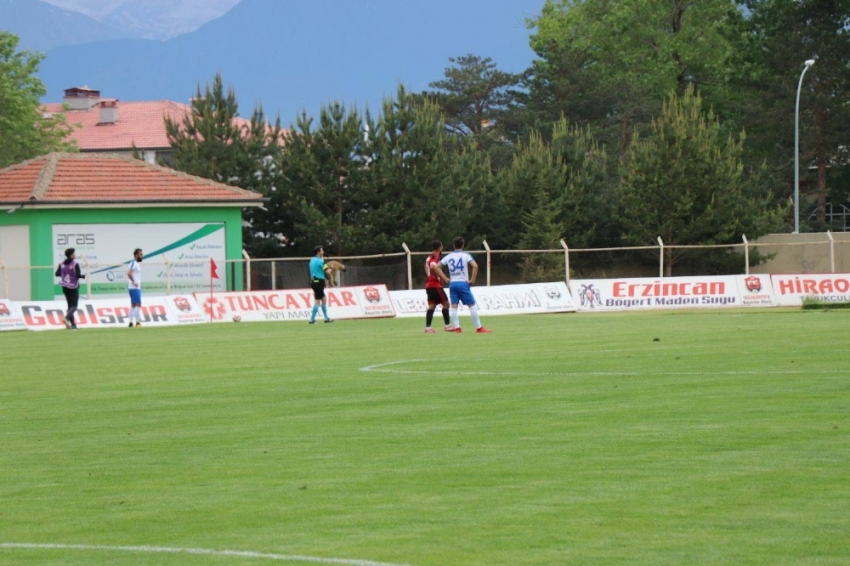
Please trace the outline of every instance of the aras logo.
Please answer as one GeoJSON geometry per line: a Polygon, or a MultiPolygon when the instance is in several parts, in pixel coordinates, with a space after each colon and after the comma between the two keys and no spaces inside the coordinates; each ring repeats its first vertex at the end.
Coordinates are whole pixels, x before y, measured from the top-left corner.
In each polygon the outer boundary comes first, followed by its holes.
{"type": "Polygon", "coordinates": [[[11,313],[7,305],[1,302],[0,303],[0,316],[9,316],[12,314],[11,313]]]}
{"type": "Polygon", "coordinates": [[[593,308],[602,305],[601,295],[598,289],[597,290],[593,284],[584,284],[579,288],[580,307],[593,308]]]}
{"type": "Polygon", "coordinates": [[[187,312],[191,311],[192,309],[191,305],[187,298],[183,297],[175,297],[173,300],[175,305],[180,311],[187,312]]]}
{"type": "Polygon", "coordinates": [[[223,318],[227,308],[223,304],[213,297],[206,297],[202,306],[205,313],[212,319],[219,320],[223,318]]]}
{"type": "Polygon", "coordinates": [[[379,290],[375,287],[369,286],[363,290],[364,295],[367,300],[372,303],[377,303],[381,301],[381,295],[379,290]]]}
{"type": "Polygon", "coordinates": [[[761,291],[762,285],[759,277],[753,276],[749,276],[745,278],[745,284],[748,291],[753,293],[761,291]]]}

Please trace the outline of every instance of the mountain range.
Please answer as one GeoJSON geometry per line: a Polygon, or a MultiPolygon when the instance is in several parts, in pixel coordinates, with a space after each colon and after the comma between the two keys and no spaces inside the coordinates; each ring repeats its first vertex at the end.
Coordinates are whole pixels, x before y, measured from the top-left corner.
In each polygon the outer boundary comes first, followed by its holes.
{"type": "Polygon", "coordinates": [[[37,0],[0,0],[0,30],[11,31],[19,37],[21,49],[46,52],[54,47],[107,40],[141,37],[141,35],[100,22],[80,13],[68,10],[37,0]]]}
{"type": "Polygon", "coordinates": [[[512,0],[506,3],[487,0],[243,0],[230,11],[193,32],[166,41],[118,40],[59,47],[50,51],[39,72],[48,89],[47,101],[58,102],[66,88],[85,85],[101,91],[103,96],[125,100],[172,100],[184,102],[194,95],[197,85],[211,83],[216,72],[222,72],[225,84],[235,87],[242,115],[249,115],[255,104],[261,104],[271,117],[279,113],[285,126],[303,109],[314,116],[322,104],[335,100],[377,110],[384,96],[393,95],[400,82],[415,91],[426,90],[429,82],[441,79],[451,57],[472,54],[491,57],[502,71],[519,72],[529,67],[534,55],[529,46],[526,19],[538,14],[544,0],[512,0]]]}
{"type": "Polygon", "coordinates": [[[57,47],[117,39],[149,39],[166,40],[195,30],[205,23],[218,17],[237,4],[238,0],[0,0],[0,29],[13,32],[20,38],[20,48],[44,52],[57,47]]]}
{"type": "Polygon", "coordinates": [[[220,16],[237,4],[240,0],[43,0],[49,3],[67,10],[83,14],[93,19],[138,37],[165,40],[193,31],[205,23],[220,16]]]}

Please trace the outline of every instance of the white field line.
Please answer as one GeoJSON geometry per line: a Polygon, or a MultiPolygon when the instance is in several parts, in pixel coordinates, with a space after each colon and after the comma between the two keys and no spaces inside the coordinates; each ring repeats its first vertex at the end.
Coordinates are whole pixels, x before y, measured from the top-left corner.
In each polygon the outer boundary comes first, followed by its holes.
{"type": "Polygon", "coordinates": [[[587,376],[688,376],[715,375],[798,375],[821,374],[843,374],[850,373],[850,370],[753,370],[713,371],[709,370],[692,372],[639,372],[635,371],[619,372],[592,371],[588,372],[529,372],[520,370],[514,371],[476,371],[426,370],[411,370],[388,368],[390,366],[405,364],[444,363],[448,360],[410,359],[376,364],[359,368],[363,372],[398,374],[460,375],[498,376],[503,375],[576,377],[587,376]]]}
{"type": "Polygon", "coordinates": [[[0,543],[0,549],[64,550],[120,552],[158,553],[221,556],[229,556],[243,558],[251,558],[275,561],[301,562],[350,566],[410,566],[405,564],[394,564],[367,560],[334,558],[326,558],[307,556],[274,554],[249,551],[219,550],[196,548],[180,548],[149,546],[115,546],[68,544],[0,543]]]}

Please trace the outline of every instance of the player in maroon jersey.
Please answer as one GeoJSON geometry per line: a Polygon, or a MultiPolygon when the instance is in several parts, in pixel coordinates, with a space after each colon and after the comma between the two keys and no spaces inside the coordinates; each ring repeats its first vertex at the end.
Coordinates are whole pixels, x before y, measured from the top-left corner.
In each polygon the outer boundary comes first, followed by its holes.
{"type": "Polygon", "coordinates": [[[443,246],[440,241],[435,240],[432,244],[432,252],[427,258],[425,262],[425,270],[427,277],[425,287],[427,295],[428,307],[426,314],[426,324],[425,333],[433,333],[437,332],[431,326],[437,303],[442,306],[442,314],[444,321],[444,329],[448,332],[454,331],[454,326],[450,325],[449,312],[449,302],[443,287],[444,282],[448,284],[449,280],[444,274],[440,266],[440,262],[443,246]]]}

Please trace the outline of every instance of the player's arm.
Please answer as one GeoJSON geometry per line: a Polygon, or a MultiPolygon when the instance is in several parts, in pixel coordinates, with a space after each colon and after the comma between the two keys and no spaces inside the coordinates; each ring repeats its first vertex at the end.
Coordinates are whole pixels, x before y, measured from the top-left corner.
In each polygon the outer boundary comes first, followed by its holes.
{"type": "Polygon", "coordinates": [[[432,274],[440,279],[445,283],[449,283],[450,281],[448,277],[444,273],[439,263],[434,262],[430,264],[430,269],[432,274]]]}
{"type": "Polygon", "coordinates": [[[478,273],[478,267],[477,263],[473,260],[471,260],[468,265],[472,268],[472,274],[470,279],[469,282],[470,285],[474,284],[478,273]]]}
{"type": "Polygon", "coordinates": [[[131,265],[127,272],[127,276],[128,278],[136,288],[138,285],[133,277],[132,262],[131,265]]]}

